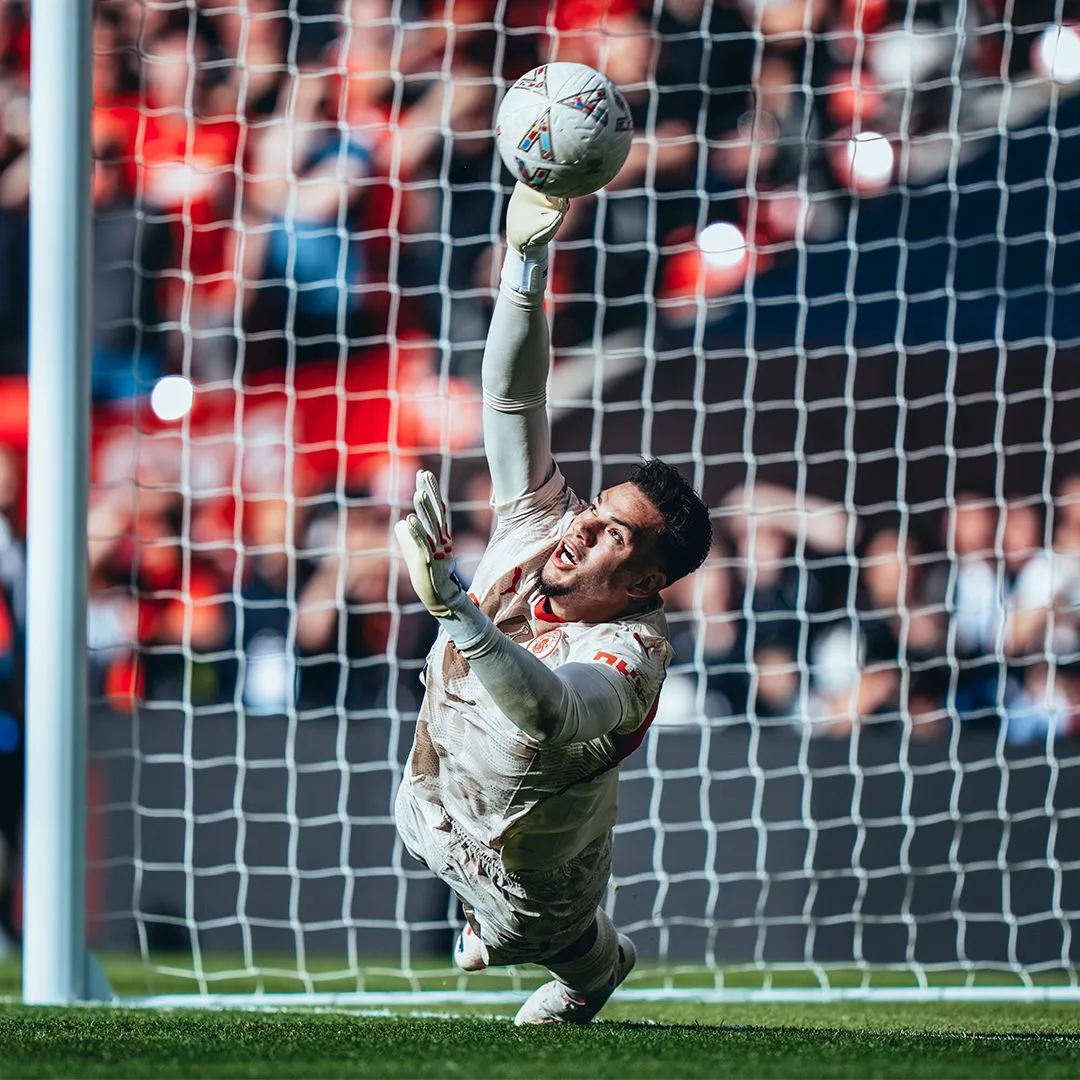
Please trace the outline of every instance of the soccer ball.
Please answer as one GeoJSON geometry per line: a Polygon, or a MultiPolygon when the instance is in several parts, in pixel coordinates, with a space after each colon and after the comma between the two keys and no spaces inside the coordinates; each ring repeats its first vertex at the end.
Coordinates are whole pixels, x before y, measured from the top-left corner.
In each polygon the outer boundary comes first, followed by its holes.
{"type": "Polygon", "coordinates": [[[554,197],[579,197],[596,191],[612,180],[628,157],[634,126],[626,100],[616,86],[598,71],[579,63],[553,62],[530,70],[513,84],[501,102],[496,117],[495,136],[500,155],[514,177],[531,187],[554,197]]]}

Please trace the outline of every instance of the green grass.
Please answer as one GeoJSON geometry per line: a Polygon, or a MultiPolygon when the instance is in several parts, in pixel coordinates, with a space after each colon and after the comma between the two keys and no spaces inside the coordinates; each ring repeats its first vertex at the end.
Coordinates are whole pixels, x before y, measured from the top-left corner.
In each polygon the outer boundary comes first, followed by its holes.
{"type": "MultiPolygon", "coordinates": [[[[414,1010],[298,1009],[285,1011],[101,1008],[47,1009],[0,1003],[0,1077],[306,1077],[412,1077],[416,1076],[557,1078],[800,1077],[1074,1077],[1080,1076],[1080,1008],[1070,1004],[977,1003],[708,1004],[620,1002],[617,996],[597,1022],[587,1028],[515,1029],[509,1022],[515,1006],[440,1006],[414,1010]]],[[[124,997],[195,990],[189,956],[159,957],[174,974],[150,973],[139,959],[117,953],[102,958],[115,991],[124,997]]],[[[243,967],[235,956],[205,956],[205,966],[215,990],[294,990],[302,988],[294,957],[259,957],[277,973],[254,978],[234,975],[243,967]]],[[[361,976],[344,973],[340,958],[311,958],[308,965],[320,989],[407,989],[391,962],[368,967],[361,976]]],[[[461,986],[442,961],[417,964],[417,983],[432,990],[461,986]]],[[[797,969],[773,973],[773,986],[815,985],[814,974],[797,969]]],[[[18,996],[19,966],[0,963],[0,996],[18,996]]],[[[687,968],[672,981],[684,986],[715,986],[715,975],[687,968]]],[[[725,972],[726,986],[761,986],[762,972],[725,972]]],[[[913,985],[910,974],[881,970],[870,981],[879,985],[913,985]]],[[[512,981],[495,976],[469,979],[470,989],[507,989],[512,981]]],[[[860,985],[864,972],[835,970],[828,974],[833,985],[860,985]]],[[[657,985],[663,973],[647,968],[635,974],[634,987],[657,985]]],[[[965,972],[944,971],[933,978],[943,986],[965,981],[965,972]]],[[[535,968],[520,972],[517,987],[534,985],[542,976],[535,968]]],[[[1008,983],[1007,976],[989,971],[979,982],[1008,983]]]]}
{"type": "Polygon", "coordinates": [[[418,1016],[391,1017],[303,1012],[277,1013],[87,1009],[0,1008],[0,1075],[7,1077],[410,1077],[423,1076],[576,1078],[779,1077],[1075,1077],[1080,1074],[1080,1016],[1075,1006],[999,1005],[718,1006],[617,1004],[589,1028],[517,1029],[504,1020],[418,1016]]]}

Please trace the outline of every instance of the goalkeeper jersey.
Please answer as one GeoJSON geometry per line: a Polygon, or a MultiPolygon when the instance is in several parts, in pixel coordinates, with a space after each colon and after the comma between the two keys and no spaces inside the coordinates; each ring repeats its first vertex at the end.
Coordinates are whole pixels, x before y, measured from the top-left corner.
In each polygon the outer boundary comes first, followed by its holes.
{"type": "Polygon", "coordinates": [[[423,677],[426,688],[405,779],[415,797],[435,805],[446,828],[456,827],[474,841],[496,852],[508,870],[546,870],[570,860],[596,838],[610,834],[617,814],[617,764],[641,743],[653,716],[671,652],[662,604],[621,619],[598,624],[566,623],[546,612],[538,584],[540,572],[572,517],[584,507],[557,469],[541,488],[497,509],[497,526],[473,578],[470,596],[505,634],[552,669],[569,662],[606,664],[621,676],[614,681],[621,700],[621,719],[610,733],[588,741],[553,745],[540,743],[521,730],[497,707],[458,649],[441,632],[428,657],[423,677]]]}

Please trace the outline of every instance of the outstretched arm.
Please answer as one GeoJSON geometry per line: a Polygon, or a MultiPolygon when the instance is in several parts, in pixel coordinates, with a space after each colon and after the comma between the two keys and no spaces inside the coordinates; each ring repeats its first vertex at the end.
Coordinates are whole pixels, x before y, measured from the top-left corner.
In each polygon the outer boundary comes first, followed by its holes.
{"type": "Polygon", "coordinates": [[[553,199],[518,183],[509,202],[506,227],[508,246],[498,295],[489,330],[482,366],[484,441],[492,479],[493,502],[497,505],[509,503],[541,487],[552,474],[550,426],[547,414],[546,387],[550,364],[550,341],[542,305],[547,277],[548,245],[560,226],[567,209],[567,200],[553,199]]]}

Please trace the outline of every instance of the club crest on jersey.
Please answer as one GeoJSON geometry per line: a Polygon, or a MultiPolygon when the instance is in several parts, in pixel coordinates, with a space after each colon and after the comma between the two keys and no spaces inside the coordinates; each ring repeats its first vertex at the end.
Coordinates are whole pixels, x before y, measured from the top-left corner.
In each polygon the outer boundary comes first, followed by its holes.
{"type": "Polygon", "coordinates": [[[528,153],[538,145],[540,157],[547,162],[554,159],[550,127],[550,110],[545,110],[532,125],[519,142],[518,147],[523,153],[528,153]]]}
{"type": "Polygon", "coordinates": [[[565,637],[564,630],[556,629],[544,633],[531,640],[526,648],[539,659],[544,659],[551,655],[558,647],[565,637]]]}
{"type": "Polygon", "coordinates": [[[597,123],[602,123],[607,113],[607,96],[605,87],[601,86],[595,88],[588,92],[575,94],[559,100],[559,103],[576,109],[590,116],[595,116],[597,123]]]}
{"type": "Polygon", "coordinates": [[[521,77],[514,85],[514,89],[523,89],[544,92],[546,91],[546,81],[547,65],[542,65],[527,75],[521,77]]]}

